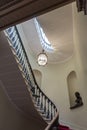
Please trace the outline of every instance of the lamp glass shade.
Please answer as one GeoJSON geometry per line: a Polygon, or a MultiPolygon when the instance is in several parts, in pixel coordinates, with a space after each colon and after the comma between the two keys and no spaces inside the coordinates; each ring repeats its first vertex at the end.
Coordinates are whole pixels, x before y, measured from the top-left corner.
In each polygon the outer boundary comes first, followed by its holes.
{"type": "Polygon", "coordinates": [[[43,52],[39,54],[38,57],[38,64],[41,66],[43,66],[47,64],[47,57],[46,53],[43,52]]]}

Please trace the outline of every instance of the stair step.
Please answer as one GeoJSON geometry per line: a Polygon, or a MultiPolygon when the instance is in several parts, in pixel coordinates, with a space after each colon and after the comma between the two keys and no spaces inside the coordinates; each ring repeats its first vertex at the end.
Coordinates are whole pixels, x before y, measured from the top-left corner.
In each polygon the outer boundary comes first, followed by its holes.
{"type": "Polygon", "coordinates": [[[45,113],[41,113],[41,116],[46,118],[47,115],[45,113]]]}
{"type": "Polygon", "coordinates": [[[43,117],[46,122],[49,123],[52,121],[50,120],[52,119],[48,118],[43,117]]]}
{"type": "Polygon", "coordinates": [[[40,109],[40,106],[35,103],[36,104],[34,104],[36,108],[40,109]]]}
{"type": "Polygon", "coordinates": [[[44,112],[43,108],[41,111],[41,109],[37,109],[37,111],[41,112],[39,113],[44,113],[44,112]]]}
{"type": "Polygon", "coordinates": [[[37,101],[34,100],[34,105],[38,108],[42,107],[39,105],[41,104],[37,105],[38,104],[37,101]]]}

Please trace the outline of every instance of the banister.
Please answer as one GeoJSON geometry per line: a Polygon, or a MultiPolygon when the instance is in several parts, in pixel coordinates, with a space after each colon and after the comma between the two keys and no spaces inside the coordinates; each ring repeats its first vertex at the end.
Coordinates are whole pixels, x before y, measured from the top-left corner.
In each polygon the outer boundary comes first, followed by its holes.
{"type": "Polygon", "coordinates": [[[43,110],[46,115],[47,120],[48,119],[50,118],[51,122],[49,127],[49,124],[47,128],[46,129],[46,130],[50,130],[50,127],[53,126],[54,122],[57,121],[58,123],[57,117],[58,119],[58,114],[57,109],[55,105],[46,95],[41,89],[37,83],[35,77],[30,63],[26,52],[21,39],[20,35],[16,26],[12,26],[14,27],[11,27],[5,30],[6,35],[7,35],[10,40],[11,45],[15,52],[17,56],[19,63],[22,68],[23,73],[25,76],[25,78],[30,87],[31,93],[32,91],[32,96],[33,96],[38,107],[38,105],[40,105],[40,109],[43,110]]]}
{"type": "Polygon", "coordinates": [[[54,125],[56,121],[57,121],[59,117],[59,113],[57,112],[54,118],[50,123],[45,129],[46,130],[51,130],[53,126],[56,126],[54,125]]]}

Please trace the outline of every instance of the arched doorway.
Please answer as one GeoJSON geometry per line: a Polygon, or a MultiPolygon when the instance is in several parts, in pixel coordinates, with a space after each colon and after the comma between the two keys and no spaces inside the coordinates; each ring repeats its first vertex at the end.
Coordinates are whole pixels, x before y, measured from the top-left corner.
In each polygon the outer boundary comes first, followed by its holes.
{"type": "Polygon", "coordinates": [[[33,70],[37,83],[39,86],[40,88],[41,86],[42,79],[42,75],[41,71],[37,70],[33,70]]]}

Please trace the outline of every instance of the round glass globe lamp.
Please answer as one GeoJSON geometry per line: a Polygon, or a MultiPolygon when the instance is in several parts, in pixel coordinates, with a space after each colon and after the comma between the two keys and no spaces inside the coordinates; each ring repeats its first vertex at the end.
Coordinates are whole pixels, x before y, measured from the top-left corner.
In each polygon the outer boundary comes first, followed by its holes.
{"type": "Polygon", "coordinates": [[[47,56],[45,52],[43,50],[42,53],[41,52],[38,56],[38,64],[41,66],[43,66],[47,64],[47,56]]]}

